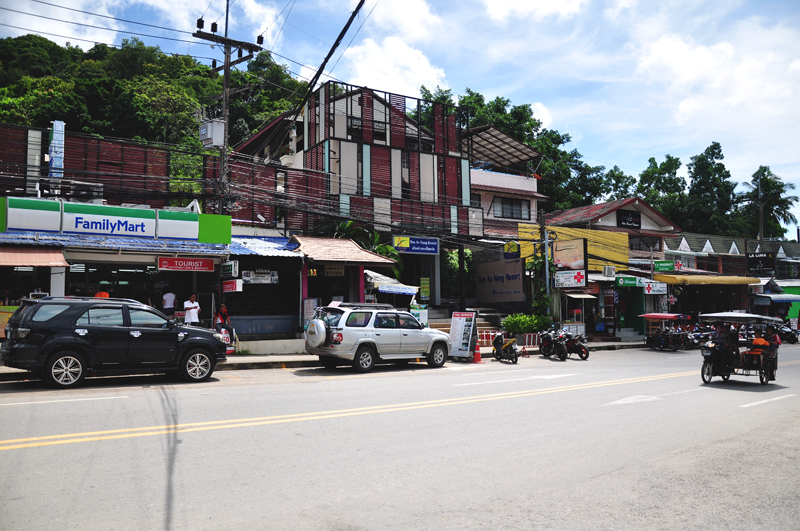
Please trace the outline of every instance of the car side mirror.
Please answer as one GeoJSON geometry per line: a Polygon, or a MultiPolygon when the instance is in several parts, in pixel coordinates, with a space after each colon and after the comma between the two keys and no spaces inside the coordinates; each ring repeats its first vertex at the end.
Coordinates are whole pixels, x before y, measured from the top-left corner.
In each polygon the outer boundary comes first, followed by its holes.
{"type": "Polygon", "coordinates": [[[175,328],[176,324],[176,323],[173,319],[169,319],[168,322],[168,329],[172,329],[175,328]]]}

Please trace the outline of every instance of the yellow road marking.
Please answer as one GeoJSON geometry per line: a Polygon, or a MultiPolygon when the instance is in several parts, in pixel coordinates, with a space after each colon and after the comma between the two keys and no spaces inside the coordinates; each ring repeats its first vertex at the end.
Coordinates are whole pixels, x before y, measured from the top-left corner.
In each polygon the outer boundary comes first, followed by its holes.
{"type": "Polygon", "coordinates": [[[44,436],[0,441],[0,451],[75,443],[193,432],[246,427],[346,417],[460,405],[498,400],[502,400],[620,385],[630,384],[688,376],[696,376],[698,371],[684,372],[564,386],[559,387],[445,399],[389,405],[373,406],[350,409],[237,419],[111,430],[44,436]]]}

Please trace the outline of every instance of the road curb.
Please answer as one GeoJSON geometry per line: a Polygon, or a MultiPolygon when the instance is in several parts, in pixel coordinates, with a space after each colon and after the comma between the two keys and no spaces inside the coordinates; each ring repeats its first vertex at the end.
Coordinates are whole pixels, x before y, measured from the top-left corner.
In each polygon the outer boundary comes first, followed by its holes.
{"type": "MultiPolygon", "coordinates": [[[[290,355],[276,355],[275,358],[296,358],[294,359],[256,360],[246,360],[244,356],[237,356],[233,359],[229,358],[229,361],[218,366],[215,371],[261,370],[266,369],[285,369],[322,367],[321,363],[317,357],[306,354],[299,354],[295,357],[290,355]]],[[[0,367],[0,382],[7,381],[18,381],[39,380],[26,371],[0,367]]],[[[589,343],[590,352],[600,351],[630,349],[647,347],[644,343],[619,343],[593,344],[589,343]]],[[[482,356],[491,357],[491,347],[482,347],[482,356]]],[[[539,355],[538,347],[526,348],[530,355],[539,355]]]]}

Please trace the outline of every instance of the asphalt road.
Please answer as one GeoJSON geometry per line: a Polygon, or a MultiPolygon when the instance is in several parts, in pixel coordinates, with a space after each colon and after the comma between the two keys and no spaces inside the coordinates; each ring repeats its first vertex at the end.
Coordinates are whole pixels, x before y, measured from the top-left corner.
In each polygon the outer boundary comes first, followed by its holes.
{"type": "Polygon", "coordinates": [[[800,529],[800,346],[783,346],[777,380],[763,387],[755,376],[701,384],[699,352],[606,351],[593,353],[587,361],[522,358],[517,365],[489,360],[481,365],[451,362],[439,370],[421,364],[382,367],[360,376],[345,368],[217,372],[207,384],[182,384],[164,376],[96,378],[77,390],[50,391],[37,382],[0,382],[0,529],[119,530],[162,529],[286,529],[369,530],[382,529],[749,530],[800,529]]]}

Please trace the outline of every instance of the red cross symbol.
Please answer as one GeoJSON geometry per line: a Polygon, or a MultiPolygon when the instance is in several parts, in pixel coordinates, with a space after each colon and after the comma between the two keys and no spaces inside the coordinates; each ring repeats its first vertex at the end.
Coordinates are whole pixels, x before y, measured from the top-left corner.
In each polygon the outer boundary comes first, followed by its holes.
{"type": "Polygon", "coordinates": [[[652,289],[653,289],[651,284],[647,284],[645,288],[646,292],[649,294],[651,293],[652,289]]]}
{"type": "Polygon", "coordinates": [[[681,270],[682,266],[682,262],[680,261],[675,261],[674,264],[674,269],[677,270],[681,270]]]}
{"type": "Polygon", "coordinates": [[[677,299],[672,295],[670,295],[668,299],[669,304],[671,305],[675,304],[676,301],[677,303],[677,299]]]}
{"type": "Polygon", "coordinates": [[[581,271],[578,271],[573,277],[576,283],[578,284],[582,284],[585,277],[584,276],[581,271]]]}

